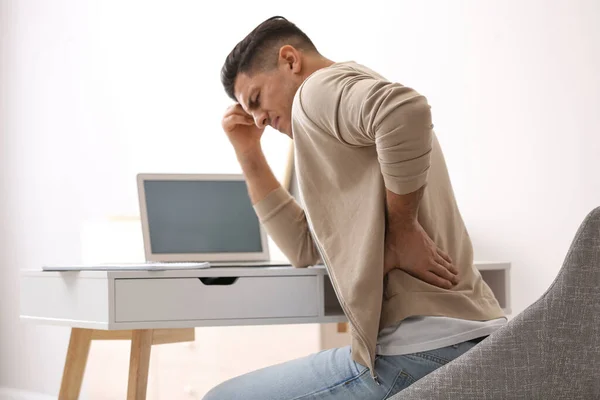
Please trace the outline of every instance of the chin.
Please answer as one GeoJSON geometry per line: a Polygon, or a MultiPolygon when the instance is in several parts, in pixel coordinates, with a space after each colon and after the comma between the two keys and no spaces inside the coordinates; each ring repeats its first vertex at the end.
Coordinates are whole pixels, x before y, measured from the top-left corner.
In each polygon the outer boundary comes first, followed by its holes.
{"type": "Polygon", "coordinates": [[[284,131],[283,129],[282,132],[283,133],[287,136],[293,139],[293,134],[291,124],[289,124],[284,131]]]}
{"type": "Polygon", "coordinates": [[[286,130],[284,130],[286,131],[283,130],[279,131],[279,132],[291,138],[293,138],[293,136],[291,132],[286,130]]]}
{"type": "Polygon", "coordinates": [[[289,129],[282,130],[282,133],[289,137],[293,139],[293,135],[291,127],[287,128],[289,129]]]}

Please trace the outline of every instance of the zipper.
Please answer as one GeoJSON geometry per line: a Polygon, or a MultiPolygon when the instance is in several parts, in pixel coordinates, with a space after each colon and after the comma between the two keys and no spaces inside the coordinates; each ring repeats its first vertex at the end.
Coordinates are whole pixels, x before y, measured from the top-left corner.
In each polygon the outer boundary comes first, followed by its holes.
{"type": "MultiPolygon", "coordinates": [[[[334,290],[338,299],[344,299],[340,295],[335,278],[329,273],[330,269],[327,263],[326,257],[324,257],[324,253],[321,246],[319,242],[316,238],[314,234],[314,228],[312,223],[308,214],[305,209],[305,215],[310,229],[313,234],[311,235],[314,242],[321,255],[321,258],[329,274],[334,290]]],[[[358,337],[367,351],[369,358],[371,376],[377,385],[381,385],[378,377],[375,372],[375,367],[371,353],[369,347],[366,343],[366,341],[357,330],[358,337]]],[[[340,304],[345,314],[348,318],[352,325],[357,325],[352,318],[350,313],[347,312],[344,302],[340,300],[340,304]]]]}

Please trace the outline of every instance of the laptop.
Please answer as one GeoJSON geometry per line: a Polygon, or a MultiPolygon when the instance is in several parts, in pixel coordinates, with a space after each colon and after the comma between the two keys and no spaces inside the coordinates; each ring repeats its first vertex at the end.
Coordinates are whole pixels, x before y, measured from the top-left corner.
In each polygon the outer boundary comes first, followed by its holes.
{"type": "Polygon", "coordinates": [[[275,266],[290,266],[290,262],[274,261],[270,259],[267,235],[254,210],[249,197],[245,179],[242,174],[143,174],[137,175],[138,191],[146,262],[209,262],[212,267],[275,266]]]}

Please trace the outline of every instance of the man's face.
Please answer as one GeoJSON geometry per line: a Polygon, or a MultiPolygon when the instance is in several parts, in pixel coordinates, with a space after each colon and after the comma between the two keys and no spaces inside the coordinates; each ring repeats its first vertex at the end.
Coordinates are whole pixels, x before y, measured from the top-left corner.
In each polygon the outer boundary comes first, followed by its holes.
{"type": "Polygon", "coordinates": [[[263,128],[268,125],[292,138],[291,112],[293,100],[296,92],[301,83],[298,75],[294,73],[292,69],[284,63],[270,71],[253,73],[249,75],[245,73],[239,74],[236,80],[235,87],[236,98],[246,112],[251,115],[259,128],[263,128]]]}

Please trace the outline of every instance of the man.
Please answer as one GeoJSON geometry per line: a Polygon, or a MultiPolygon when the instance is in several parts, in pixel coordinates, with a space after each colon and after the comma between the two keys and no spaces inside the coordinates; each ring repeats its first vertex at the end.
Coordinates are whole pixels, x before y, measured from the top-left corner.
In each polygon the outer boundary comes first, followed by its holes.
{"type": "Polygon", "coordinates": [[[227,94],[236,102],[224,115],[222,125],[233,146],[247,181],[249,194],[262,224],[295,267],[305,267],[321,262],[326,265],[339,300],[351,325],[351,346],[326,351],[243,375],[221,384],[206,395],[205,399],[383,399],[391,396],[437,368],[462,354],[507,321],[498,303],[474,266],[471,243],[457,206],[440,146],[433,132],[430,109],[425,98],[413,89],[388,81],[375,72],[354,62],[333,62],[319,53],[310,39],[297,27],[283,17],[272,17],[258,26],[230,52],[220,75],[227,94]],[[261,151],[260,138],[267,125],[291,137],[295,142],[296,169],[304,210],[276,180],[261,151]]]}

